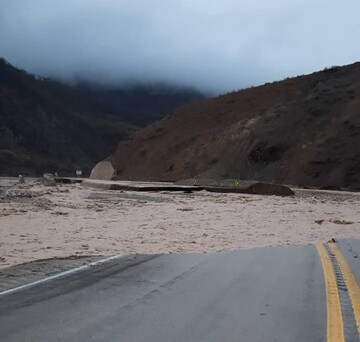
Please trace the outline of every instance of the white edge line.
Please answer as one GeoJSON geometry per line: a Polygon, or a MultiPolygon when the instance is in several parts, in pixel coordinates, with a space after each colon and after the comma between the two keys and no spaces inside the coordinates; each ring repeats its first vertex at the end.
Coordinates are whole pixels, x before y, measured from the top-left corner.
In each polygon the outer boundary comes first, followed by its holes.
{"type": "Polygon", "coordinates": [[[89,268],[112,260],[117,259],[121,257],[121,255],[116,255],[110,257],[93,262],[89,263],[89,264],[74,268],[54,275],[26,284],[13,288],[0,292],[0,297],[9,294],[23,290],[41,284],[48,282],[52,280],[67,276],[69,275],[89,268]]]}

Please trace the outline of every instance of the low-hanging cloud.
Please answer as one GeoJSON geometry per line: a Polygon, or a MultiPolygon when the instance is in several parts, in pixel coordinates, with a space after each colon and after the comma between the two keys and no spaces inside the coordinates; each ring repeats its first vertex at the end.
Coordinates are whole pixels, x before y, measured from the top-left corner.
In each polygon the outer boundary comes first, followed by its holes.
{"type": "Polygon", "coordinates": [[[336,0],[276,0],[270,1],[248,0],[62,0],[0,0],[0,54],[13,64],[35,74],[66,79],[82,78],[109,83],[142,82],[163,82],[195,87],[214,92],[223,92],[321,69],[327,66],[351,63],[359,60],[360,52],[358,15],[360,11],[360,0],[348,0],[343,2],[336,0]]]}

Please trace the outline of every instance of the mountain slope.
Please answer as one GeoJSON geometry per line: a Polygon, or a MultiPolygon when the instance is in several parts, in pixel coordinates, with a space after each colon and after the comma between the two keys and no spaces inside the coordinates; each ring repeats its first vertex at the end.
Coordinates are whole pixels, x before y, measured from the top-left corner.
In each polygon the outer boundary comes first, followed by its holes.
{"type": "Polygon", "coordinates": [[[81,85],[69,86],[50,79],[38,78],[14,67],[4,60],[0,58],[0,175],[17,175],[21,173],[31,175],[40,175],[44,172],[58,172],[64,175],[74,175],[75,169],[82,169],[86,175],[98,160],[102,159],[111,153],[119,142],[135,132],[137,128],[134,124],[144,125],[157,119],[165,114],[166,110],[175,108],[179,103],[188,102],[202,95],[192,91],[175,93],[170,87],[163,89],[160,95],[154,93],[158,89],[139,86],[135,89],[130,90],[124,89],[101,88],[95,85],[81,85]],[[155,103],[160,98],[166,105],[159,105],[155,103]],[[147,102],[142,102],[145,97],[147,102]]]}
{"type": "Polygon", "coordinates": [[[57,172],[74,175],[75,169],[80,168],[86,172],[90,170],[96,160],[105,156],[113,149],[114,143],[125,138],[134,132],[135,128],[128,124],[124,124],[114,117],[92,109],[76,97],[70,87],[61,84],[47,79],[39,79],[21,70],[15,68],[4,60],[0,60],[0,175],[16,175],[20,173],[32,175],[40,175],[44,172],[57,172]]]}
{"type": "Polygon", "coordinates": [[[192,178],[226,179],[230,178],[259,180],[298,185],[319,186],[335,186],[360,188],[360,63],[342,67],[335,67],[319,72],[229,94],[193,105],[180,107],[172,116],[163,119],[136,133],[130,140],[120,143],[111,160],[119,179],[164,180],[178,180],[192,178]]]}

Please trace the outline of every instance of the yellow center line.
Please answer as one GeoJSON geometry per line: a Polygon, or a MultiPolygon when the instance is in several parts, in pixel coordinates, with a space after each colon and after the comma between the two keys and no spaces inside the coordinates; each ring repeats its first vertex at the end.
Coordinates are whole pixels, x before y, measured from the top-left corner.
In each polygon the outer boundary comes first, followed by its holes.
{"type": "Polygon", "coordinates": [[[347,262],[338,248],[335,243],[328,243],[330,248],[335,255],[337,259],[344,277],[345,282],[347,286],[348,291],[353,308],[355,318],[357,326],[358,332],[360,335],[360,291],[358,283],[347,262]]]}
{"type": "Polygon", "coordinates": [[[329,256],[324,246],[319,244],[317,248],[322,263],[324,274],[324,278],[326,287],[327,309],[327,342],[345,342],[344,330],[344,326],[341,307],[340,299],[335,275],[333,267],[329,256]]]}

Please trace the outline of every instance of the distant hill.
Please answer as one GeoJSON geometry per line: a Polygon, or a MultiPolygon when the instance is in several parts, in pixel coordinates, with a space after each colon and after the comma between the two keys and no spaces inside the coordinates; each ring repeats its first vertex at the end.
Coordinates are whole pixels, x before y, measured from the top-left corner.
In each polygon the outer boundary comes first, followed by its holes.
{"type": "Polygon", "coordinates": [[[162,180],[176,181],[189,178],[258,180],[297,185],[321,187],[333,186],[360,189],[360,63],[342,67],[334,67],[310,75],[293,78],[228,94],[196,104],[182,106],[171,115],[137,132],[132,138],[119,144],[118,148],[110,159],[118,174],[117,179],[162,180]]]}
{"type": "Polygon", "coordinates": [[[117,88],[102,87],[85,82],[81,82],[74,86],[74,89],[79,96],[93,107],[119,117],[124,121],[139,127],[143,127],[161,118],[172,111],[179,106],[185,103],[195,102],[206,98],[203,94],[193,89],[158,84],[152,85],[141,85],[137,84],[123,88],[117,88]]]}
{"type": "Polygon", "coordinates": [[[118,142],[124,140],[135,132],[138,126],[143,126],[157,119],[174,108],[180,103],[188,102],[202,96],[196,92],[188,91],[181,91],[178,96],[171,87],[162,91],[161,97],[156,92],[156,88],[139,87],[130,89],[107,89],[87,84],[71,86],[49,79],[36,77],[12,66],[4,59],[0,59],[0,175],[17,175],[21,173],[31,175],[40,175],[44,172],[56,172],[66,175],[74,175],[75,169],[81,169],[87,174],[98,160],[107,156],[115,149],[118,142]]]}

